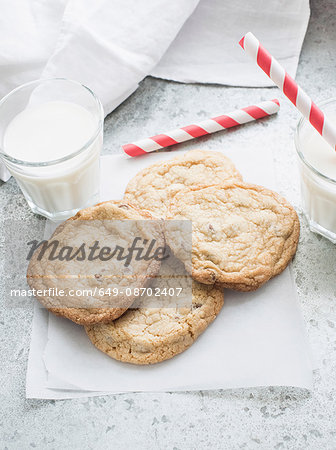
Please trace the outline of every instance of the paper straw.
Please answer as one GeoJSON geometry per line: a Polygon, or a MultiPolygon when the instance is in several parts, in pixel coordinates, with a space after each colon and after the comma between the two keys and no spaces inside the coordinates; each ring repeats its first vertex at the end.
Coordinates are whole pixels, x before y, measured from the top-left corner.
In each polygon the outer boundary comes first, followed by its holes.
{"type": "Polygon", "coordinates": [[[269,77],[282,91],[285,95],[295,106],[329,144],[336,150],[336,127],[324,114],[311,99],[285,70],[275,58],[264,48],[253,34],[249,32],[240,40],[239,44],[252,58],[269,77]]]}
{"type": "Polygon", "coordinates": [[[121,146],[127,155],[134,157],[158,150],[169,146],[183,142],[219,131],[246,123],[277,113],[279,109],[280,105],[277,99],[263,102],[230,112],[226,114],[194,124],[173,130],[128,144],[121,146]]]}

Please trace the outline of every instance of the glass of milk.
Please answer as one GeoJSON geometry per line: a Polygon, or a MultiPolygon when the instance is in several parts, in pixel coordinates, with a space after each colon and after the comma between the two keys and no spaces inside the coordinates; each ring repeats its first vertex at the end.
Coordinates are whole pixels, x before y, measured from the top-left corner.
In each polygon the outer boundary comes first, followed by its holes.
{"type": "Polygon", "coordinates": [[[99,196],[99,158],[103,140],[103,109],[99,100],[92,91],[80,83],[65,79],[52,79],[36,81],[18,87],[0,101],[0,155],[5,164],[18,183],[29,205],[33,211],[55,221],[65,219],[73,215],[80,209],[96,203],[99,196]]]}
{"type": "MultiPolygon", "coordinates": [[[[295,135],[295,143],[299,161],[299,166],[301,178],[301,193],[303,210],[306,216],[312,231],[320,234],[336,244],[336,152],[303,117],[299,122],[295,135]]],[[[328,117],[336,123],[336,99],[331,99],[318,105],[328,117]]]]}

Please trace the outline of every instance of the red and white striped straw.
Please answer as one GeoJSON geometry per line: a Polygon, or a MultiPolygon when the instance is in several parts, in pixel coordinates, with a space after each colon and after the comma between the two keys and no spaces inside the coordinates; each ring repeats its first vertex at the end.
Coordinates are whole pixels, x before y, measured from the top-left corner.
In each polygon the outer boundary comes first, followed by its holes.
{"type": "Polygon", "coordinates": [[[282,91],[285,95],[330,145],[336,150],[336,127],[324,114],[311,99],[285,70],[275,58],[264,48],[253,34],[249,32],[240,40],[239,44],[252,58],[269,77],[282,91]]]}
{"type": "Polygon", "coordinates": [[[224,115],[210,119],[194,124],[173,130],[128,144],[121,146],[127,155],[134,157],[158,150],[169,146],[183,142],[219,131],[246,123],[277,113],[280,106],[278,99],[274,99],[269,101],[265,101],[257,104],[233,111],[224,115]]]}

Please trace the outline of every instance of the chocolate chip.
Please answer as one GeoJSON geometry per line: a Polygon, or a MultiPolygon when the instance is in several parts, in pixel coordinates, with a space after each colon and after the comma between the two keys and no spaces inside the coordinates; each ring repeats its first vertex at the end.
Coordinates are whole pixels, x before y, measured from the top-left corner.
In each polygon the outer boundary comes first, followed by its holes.
{"type": "Polygon", "coordinates": [[[210,272],[209,274],[212,281],[215,282],[216,280],[216,274],[214,272],[210,272]]]}
{"type": "Polygon", "coordinates": [[[128,209],[129,209],[129,206],[125,204],[121,204],[120,206],[119,204],[119,208],[128,209]]]}
{"type": "Polygon", "coordinates": [[[209,229],[212,231],[214,231],[214,229],[212,225],[210,223],[209,225],[209,229]]]}
{"type": "Polygon", "coordinates": [[[96,274],[94,275],[96,279],[99,279],[103,276],[100,274],[96,274]]]}

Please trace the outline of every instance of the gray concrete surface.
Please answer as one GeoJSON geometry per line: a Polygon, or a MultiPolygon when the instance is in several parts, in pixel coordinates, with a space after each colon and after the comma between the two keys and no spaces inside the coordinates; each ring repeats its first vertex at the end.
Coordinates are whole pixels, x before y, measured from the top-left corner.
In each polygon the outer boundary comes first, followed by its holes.
{"type": "MultiPolygon", "coordinates": [[[[299,250],[294,262],[294,267],[301,303],[316,361],[317,369],[313,392],[279,388],[251,389],[222,391],[150,394],[127,394],[76,400],[52,401],[25,400],[25,375],[31,328],[32,308],[11,309],[2,307],[0,321],[2,355],[1,359],[0,448],[17,449],[101,449],[106,448],[129,449],[201,449],[205,448],[226,449],[336,449],[336,247],[322,238],[309,232],[301,213],[302,231],[299,250]]],[[[229,109],[280,95],[276,89],[248,89],[198,85],[185,85],[148,78],[141,85],[137,92],[106,119],[104,154],[118,152],[122,143],[214,115],[222,113],[229,109]]],[[[243,144],[268,145],[274,155],[280,191],[300,210],[299,187],[293,147],[293,134],[299,114],[284,99],[278,117],[199,140],[198,147],[213,149],[233,145],[238,141],[243,144]]],[[[314,0],[312,4],[312,17],[304,44],[297,77],[302,86],[319,101],[336,95],[336,7],[334,0],[314,0]]],[[[23,219],[30,229],[43,226],[43,220],[36,217],[30,212],[13,179],[0,186],[1,218],[23,219]]],[[[196,144],[190,143],[185,146],[191,148],[196,144]]]]}

